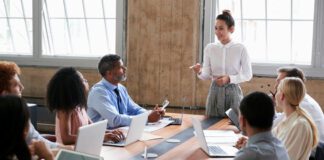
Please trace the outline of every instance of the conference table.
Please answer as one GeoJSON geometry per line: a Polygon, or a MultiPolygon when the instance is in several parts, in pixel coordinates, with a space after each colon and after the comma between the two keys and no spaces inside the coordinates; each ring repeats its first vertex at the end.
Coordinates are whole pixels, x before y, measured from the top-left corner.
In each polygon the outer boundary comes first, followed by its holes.
{"type": "MultiPolygon", "coordinates": [[[[224,159],[228,160],[234,158],[210,158],[200,147],[197,140],[194,136],[193,132],[194,130],[191,121],[191,117],[195,117],[201,121],[203,129],[218,129],[223,128],[229,124],[229,119],[223,119],[214,117],[212,118],[208,118],[202,115],[183,114],[182,125],[170,125],[164,128],[151,132],[151,134],[157,135],[163,137],[163,139],[158,139],[146,141],[138,141],[129,145],[125,147],[118,147],[104,146],[102,147],[101,156],[105,159],[121,160],[132,159],[144,159],[142,155],[144,152],[144,148],[147,147],[147,153],[154,153],[159,156],[155,158],[147,158],[150,159],[156,159],[175,160],[186,159],[190,160],[211,159],[224,159]],[[177,139],[181,141],[178,143],[170,143],[166,141],[169,139],[177,139]]],[[[169,115],[175,117],[179,117],[179,114],[170,113],[169,115]]]]}

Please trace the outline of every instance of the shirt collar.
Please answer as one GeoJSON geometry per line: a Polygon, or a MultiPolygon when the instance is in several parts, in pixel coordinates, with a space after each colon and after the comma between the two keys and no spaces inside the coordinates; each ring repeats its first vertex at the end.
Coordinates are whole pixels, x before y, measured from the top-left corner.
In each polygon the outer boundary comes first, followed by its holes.
{"type": "Polygon", "coordinates": [[[112,84],[108,81],[106,79],[102,78],[101,82],[107,89],[112,90],[116,89],[117,88],[119,84],[117,86],[112,84]]]}
{"type": "Polygon", "coordinates": [[[249,136],[248,142],[248,146],[249,144],[253,144],[255,143],[261,139],[271,139],[269,138],[273,136],[272,135],[271,131],[268,131],[264,132],[258,133],[250,137],[249,136]]]}
{"type": "Polygon", "coordinates": [[[230,48],[233,44],[234,46],[234,41],[232,40],[231,39],[229,43],[228,41],[228,43],[224,45],[221,43],[219,43],[221,47],[228,48],[230,48]]]}

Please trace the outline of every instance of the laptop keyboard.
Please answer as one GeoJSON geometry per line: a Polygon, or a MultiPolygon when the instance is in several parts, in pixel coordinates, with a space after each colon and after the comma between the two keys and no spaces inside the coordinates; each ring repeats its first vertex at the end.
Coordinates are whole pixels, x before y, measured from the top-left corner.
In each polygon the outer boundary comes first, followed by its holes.
{"type": "Polygon", "coordinates": [[[125,143],[125,140],[123,140],[118,142],[110,141],[106,141],[106,143],[113,144],[121,144],[125,143]]]}
{"type": "Polygon", "coordinates": [[[182,119],[178,118],[172,118],[171,116],[170,120],[174,121],[170,124],[175,125],[181,125],[182,123],[182,119]]]}
{"type": "Polygon", "coordinates": [[[223,155],[227,154],[224,150],[223,152],[223,148],[222,150],[219,146],[208,146],[209,152],[213,154],[225,154],[223,155]]]}

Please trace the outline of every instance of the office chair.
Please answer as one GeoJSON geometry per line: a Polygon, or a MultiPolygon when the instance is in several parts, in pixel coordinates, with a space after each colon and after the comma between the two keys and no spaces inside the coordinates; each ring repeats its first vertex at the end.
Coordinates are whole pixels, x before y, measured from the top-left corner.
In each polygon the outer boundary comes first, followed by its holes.
{"type": "Polygon", "coordinates": [[[324,160],[324,143],[322,143],[320,142],[317,147],[316,150],[315,156],[315,160],[324,160]]]}

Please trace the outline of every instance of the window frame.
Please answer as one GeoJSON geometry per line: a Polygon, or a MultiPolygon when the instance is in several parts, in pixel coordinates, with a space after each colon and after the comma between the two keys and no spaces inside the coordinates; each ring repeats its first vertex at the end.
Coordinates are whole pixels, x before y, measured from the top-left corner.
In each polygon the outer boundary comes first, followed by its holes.
{"type": "MultiPolygon", "coordinates": [[[[322,79],[324,78],[324,46],[320,43],[324,41],[324,23],[322,20],[324,17],[324,11],[322,11],[324,8],[324,2],[321,2],[321,0],[315,0],[314,16],[313,27],[313,35],[311,65],[282,64],[260,63],[252,63],[253,76],[276,77],[277,75],[277,68],[284,66],[295,66],[303,69],[307,77],[317,78],[322,79]]],[[[202,30],[201,35],[200,49],[199,56],[200,62],[203,62],[203,50],[205,46],[209,43],[213,42],[215,40],[214,29],[214,24],[216,17],[216,11],[218,0],[202,0],[202,4],[201,4],[203,12],[201,14],[201,20],[202,18],[201,26],[202,30]]]]}
{"type": "MultiPolygon", "coordinates": [[[[16,62],[19,66],[38,66],[53,67],[72,66],[82,68],[97,68],[97,64],[100,58],[101,57],[88,57],[66,56],[54,56],[42,55],[42,12],[43,0],[32,0],[32,23],[33,31],[32,36],[33,34],[32,43],[33,41],[32,48],[32,55],[22,55],[4,54],[0,54],[2,60],[12,61],[16,62]]],[[[115,36],[116,44],[116,54],[121,56],[125,61],[126,57],[126,44],[125,46],[126,38],[126,18],[127,0],[116,0],[116,38],[115,36]]]]}

